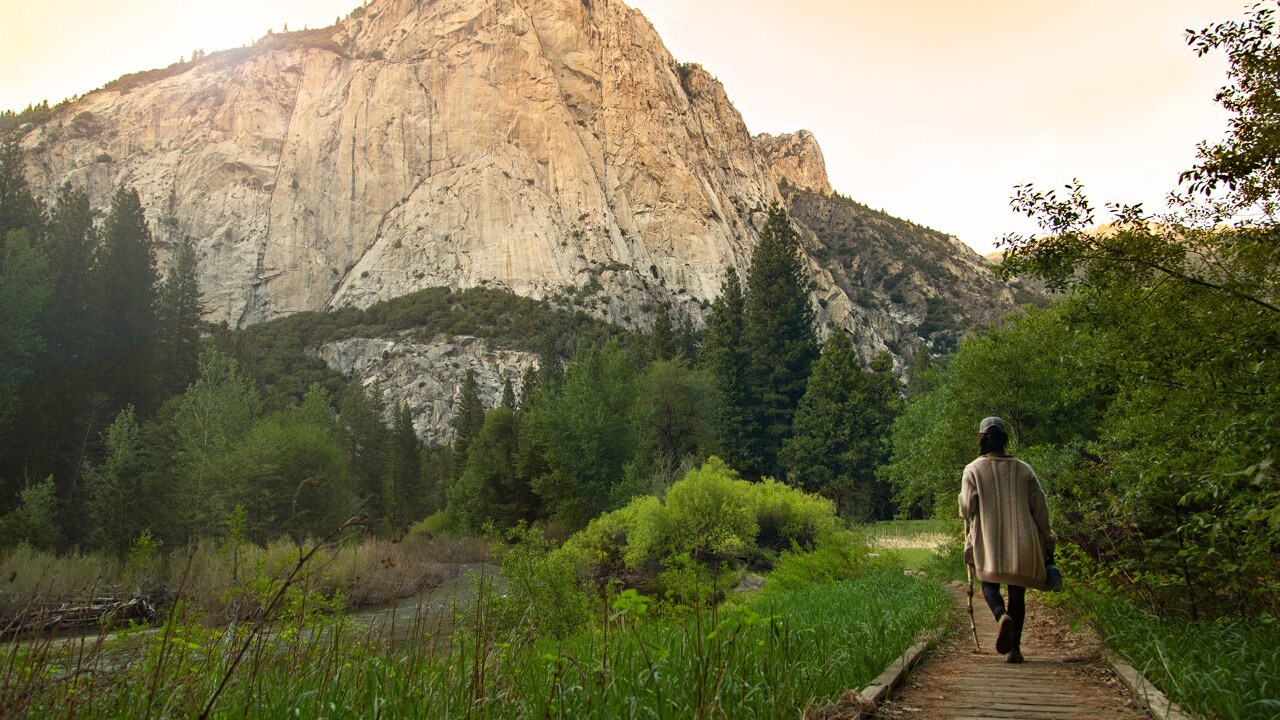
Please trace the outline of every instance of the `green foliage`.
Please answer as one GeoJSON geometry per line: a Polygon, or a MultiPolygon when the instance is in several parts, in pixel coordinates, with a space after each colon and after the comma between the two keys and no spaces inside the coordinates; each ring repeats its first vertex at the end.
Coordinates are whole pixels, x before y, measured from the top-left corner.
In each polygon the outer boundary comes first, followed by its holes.
{"type": "Polygon", "coordinates": [[[19,386],[38,370],[37,359],[46,342],[41,334],[39,320],[50,291],[46,275],[47,261],[29,240],[26,228],[19,230],[12,230],[0,237],[0,346],[5,349],[0,358],[0,422],[4,421],[19,386]]]}
{"type": "Polygon", "coordinates": [[[755,425],[750,454],[758,459],[757,472],[762,475],[778,475],[778,455],[783,441],[790,433],[792,417],[804,391],[812,363],[818,356],[813,310],[809,303],[808,275],[802,263],[799,238],[785,212],[775,204],[770,210],[758,244],[753,253],[744,302],[743,343],[748,349],[748,379],[755,425]]]}
{"type": "Polygon", "coordinates": [[[811,549],[798,548],[783,551],[776,560],[765,584],[765,594],[774,595],[839,581],[852,580],[865,576],[877,565],[870,560],[871,548],[861,536],[852,532],[830,530],[817,537],[811,549]]]}
{"type": "Polygon", "coordinates": [[[176,616],[162,633],[141,634],[90,651],[7,654],[0,699],[14,714],[35,717],[122,717],[152,708],[152,714],[269,717],[370,716],[444,718],[710,717],[719,714],[742,718],[796,717],[869,682],[924,631],[940,622],[948,600],[941,587],[898,573],[885,573],[853,582],[832,584],[761,600],[728,611],[673,621],[645,619],[643,596],[620,594],[614,620],[560,638],[549,636],[530,642],[515,642],[503,623],[482,621],[492,606],[485,604],[463,614],[473,619],[446,651],[431,636],[446,629],[435,624],[399,643],[387,642],[342,618],[308,612],[302,587],[290,595],[297,600],[265,619],[261,634],[244,625],[225,631],[207,630],[183,615],[176,616]],[[123,650],[137,660],[116,669],[109,684],[100,683],[101,672],[123,650]],[[70,671],[65,682],[48,683],[45,674],[65,662],[70,671]],[[241,647],[253,661],[232,666],[241,647]]]}
{"type": "Polygon", "coordinates": [[[55,520],[57,507],[56,488],[52,477],[21,490],[18,508],[0,517],[0,548],[9,548],[24,543],[36,549],[50,549],[59,541],[59,531],[55,520]]]}
{"type": "Polygon", "coordinates": [[[562,388],[545,395],[542,404],[545,427],[561,473],[545,477],[535,486],[552,514],[576,527],[583,527],[588,519],[610,508],[620,506],[637,492],[623,481],[626,465],[632,461],[639,446],[639,438],[633,414],[639,391],[637,374],[618,343],[610,340],[603,348],[581,348],[567,370],[562,388]]]}
{"type": "Polygon", "coordinates": [[[259,411],[260,403],[257,392],[239,372],[237,363],[216,349],[210,349],[200,356],[200,378],[182,395],[175,399],[173,420],[174,440],[173,461],[183,487],[183,506],[174,509],[181,514],[192,538],[208,534],[218,519],[225,516],[212,475],[221,462],[250,431],[259,411]]]}
{"type": "Polygon", "coordinates": [[[385,515],[396,535],[408,529],[411,522],[424,515],[429,499],[425,486],[421,465],[422,457],[422,444],[417,436],[408,407],[401,403],[395,409],[385,458],[385,472],[383,478],[383,507],[385,515]]]}
{"type": "Polygon", "coordinates": [[[466,468],[458,480],[447,491],[449,514],[456,519],[460,528],[467,532],[479,533],[489,521],[505,529],[522,520],[527,520],[537,513],[537,499],[528,483],[518,475],[517,459],[519,430],[515,413],[505,408],[496,408],[488,413],[481,428],[467,454],[466,468]]]}
{"type": "Polygon", "coordinates": [[[753,543],[760,548],[776,551],[798,547],[807,548],[820,538],[834,531],[838,525],[833,502],[823,497],[803,492],[769,479],[751,485],[751,491],[758,528],[753,543]]]}
{"type": "Polygon", "coordinates": [[[654,554],[661,548],[668,554],[688,553],[701,560],[742,553],[758,533],[757,507],[751,485],[738,477],[728,466],[717,458],[711,458],[702,467],[692,471],[669,489],[663,501],[664,511],[661,519],[665,530],[661,538],[661,545],[650,550],[654,554]]]}
{"type": "Polygon", "coordinates": [[[719,296],[713,302],[709,313],[700,356],[700,363],[715,383],[720,395],[719,407],[713,418],[713,425],[718,439],[733,464],[740,468],[755,467],[755,460],[751,454],[750,439],[755,433],[754,418],[752,414],[748,378],[748,354],[744,345],[745,301],[736,270],[729,266],[722,283],[719,296]]]}
{"type": "Polygon", "coordinates": [[[318,423],[301,412],[274,413],[258,420],[227,456],[216,461],[213,470],[216,489],[214,499],[223,510],[210,515],[223,518],[231,508],[242,504],[249,512],[249,537],[259,543],[285,532],[296,538],[323,537],[356,513],[356,501],[350,486],[345,460],[332,421],[318,423]]]}
{"type": "Polygon", "coordinates": [[[670,361],[675,359],[679,351],[677,340],[669,311],[665,305],[659,305],[650,338],[650,355],[656,361],[670,361]]]}
{"type": "MultiPolygon", "coordinates": [[[[1274,471],[1280,438],[1274,410],[1280,403],[1280,367],[1274,360],[1280,341],[1280,256],[1276,254],[1279,151],[1272,140],[1280,130],[1273,108],[1279,79],[1280,55],[1273,7],[1252,7],[1244,20],[1220,23],[1187,35],[1199,55],[1222,49],[1228,60],[1228,85],[1216,96],[1230,114],[1230,133],[1221,143],[1200,146],[1196,165],[1181,176],[1190,193],[1173,195],[1168,214],[1151,217],[1139,206],[1108,204],[1112,218],[1104,227],[1079,183],[1068,186],[1064,195],[1023,185],[1011,203],[1040,223],[1043,235],[1006,237],[1005,274],[1022,273],[1072,293],[1060,323],[1079,338],[1091,338],[1107,384],[1100,412],[1088,423],[1077,459],[1057,457],[1065,481],[1059,482],[1065,536],[1116,578],[1123,593],[1162,613],[1196,617],[1277,611],[1279,581],[1273,559],[1280,548],[1268,518],[1280,517],[1280,484],[1274,471]]],[[[1071,395],[1053,398],[1069,408],[1071,395]]]]}
{"type": "Polygon", "coordinates": [[[1247,620],[1227,617],[1189,623],[1183,619],[1170,619],[1146,611],[1130,602],[1087,591],[1075,591],[1069,600],[1072,608],[1095,625],[1111,647],[1130,662],[1185,710],[1200,717],[1258,720],[1275,717],[1280,708],[1274,682],[1280,675],[1280,624],[1272,616],[1247,620]]]}
{"type": "Polygon", "coordinates": [[[662,488],[674,480],[682,462],[689,458],[710,456],[715,448],[710,422],[717,409],[713,382],[706,373],[688,369],[682,362],[656,361],[648,367],[640,381],[640,393],[634,410],[644,446],[654,457],[663,479],[662,488]]]}
{"type": "Polygon", "coordinates": [[[145,492],[138,484],[143,448],[140,442],[140,430],[133,407],[128,405],[106,431],[104,440],[107,456],[100,466],[87,468],[85,480],[89,497],[89,519],[93,526],[91,538],[96,546],[123,558],[131,542],[144,528],[138,525],[147,519],[139,506],[145,492]]]}
{"type": "Polygon", "coordinates": [[[714,600],[710,571],[719,582],[731,582],[736,573],[720,571],[744,558],[786,548],[810,548],[819,538],[833,533],[838,526],[832,502],[774,482],[748,483],[719,458],[713,457],[669,488],[662,500],[651,496],[640,496],[621,509],[602,515],[567,540],[559,553],[570,558],[583,574],[601,583],[614,579],[635,585],[664,567],[672,590],[676,584],[687,591],[693,582],[707,580],[703,600],[714,600]]]}
{"type": "Polygon", "coordinates": [[[791,436],[784,440],[781,458],[793,480],[812,492],[821,492],[837,500],[842,516],[868,519],[876,514],[877,491],[875,473],[885,459],[887,434],[898,407],[898,385],[889,356],[881,357],[875,376],[860,368],[849,338],[842,333],[833,333],[824,344],[822,355],[815,364],[794,419],[791,436]]]}
{"type": "Polygon", "coordinates": [[[454,418],[452,424],[454,435],[453,449],[459,460],[456,466],[460,469],[464,466],[469,446],[481,430],[485,422],[485,407],[479,394],[479,390],[474,371],[468,369],[464,377],[455,406],[454,418]]]}
{"type": "Polygon", "coordinates": [[[498,546],[496,554],[501,563],[501,592],[492,586],[487,586],[483,601],[489,605],[489,617],[484,620],[497,624],[501,636],[513,632],[524,638],[535,637],[565,638],[585,628],[594,614],[596,603],[586,587],[579,580],[574,566],[565,555],[553,552],[555,546],[536,530],[518,524],[507,532],[505,544],[498,546]]]}
{"type": "MultiPolygon", "coordinates": [[[[1062,322],[1062,310],[1027,309],[1023,314],[1012,316],[1003,324],[965,342],[931,381],[933,390],[915,397],[893,424],[891,434],[892,455],[882,474],[893,486],[901,508],[918,508],[941,517],[953,517],[961,469],[977,455],[976,436],[980,419],[995,414],[1009,421],[1015,453],[1043,457],[1053,448],[1080,449],[1075,443],[1092,436],[1105,390],[1099,357],[1099,338],[1062,322]]],[[[1044,482],[1052,490],[1056,479],[1046,474],[1044,482]]]]}

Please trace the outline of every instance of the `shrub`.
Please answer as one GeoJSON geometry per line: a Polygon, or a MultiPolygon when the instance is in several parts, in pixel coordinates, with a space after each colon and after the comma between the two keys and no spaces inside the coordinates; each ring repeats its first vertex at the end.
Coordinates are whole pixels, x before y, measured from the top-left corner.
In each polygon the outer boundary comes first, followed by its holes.
{"type": "Polygon", "coordinates": [[[838,523],[832,502],[774,482],[746,483],[719,458],[711,457],[702,467],[692,470],[669,488],[663,501],[651,496],[639,497],[620,510],[602,515],[568,540],[558,552],[575,565],[582,575],[601,581],[612,578],[636,586],[663,567],[672,572],[674,559],[685,556],[701,564],[736,563],[739,559],[764,557],[780,548],[803,548],[812,546],[819,537],[836,532],[838,523]]]}
{"type": "Polygon", "coordinates": [[[822,534],[833,532],[836,527],[835,507],[831,500],[819,496],[801,492],[770,479],[766,480],[752,487],[756,500],[758,530],[755,540],[757,546],[778,551],[787,549],[795,545],[809,548],[822,534]]]}
{"type": "Polygon", "coordinates": [[[869,569],[883,564],[872,561],[870,546],[861,535],[852,532],[831,530],[817,537],[811,550],[798,549],[781,552],[766,580],[765,592],[770,595],[781,592],[787,592],[825,583],[857,579],[866,575],[869,569]]]}

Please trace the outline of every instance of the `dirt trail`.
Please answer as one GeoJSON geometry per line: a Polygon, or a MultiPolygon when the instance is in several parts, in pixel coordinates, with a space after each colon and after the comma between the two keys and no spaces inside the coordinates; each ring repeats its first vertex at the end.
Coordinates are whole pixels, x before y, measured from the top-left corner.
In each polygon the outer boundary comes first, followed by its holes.
{"type": "Polygon", "coordinates": [[[982,652],[977,654],[968,624],[964,584],[952,584],[949,588],[955,605],[958,625],[963,630],[951,633],[919,666],[875,717],[885,720],[963,720],[983,718],[1034,720],[1078,720],[1149,719],[1149,715],[1127,692],[1102,659],[1102,645],[1088,631],[1074,631],[1060,615],[1036,600],[1036,593],[1028,593],[1028,612],[1023,639],[1024,665],[1009,665],[994,649],[996,624],[975,586],[975,615],[982,652]]]}

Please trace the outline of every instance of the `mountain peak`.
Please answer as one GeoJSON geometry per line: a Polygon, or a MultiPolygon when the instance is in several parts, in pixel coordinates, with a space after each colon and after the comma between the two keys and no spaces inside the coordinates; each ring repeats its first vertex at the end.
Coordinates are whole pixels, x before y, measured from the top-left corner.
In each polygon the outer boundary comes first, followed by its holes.
{"type": "Polygon", "coordinates": [[[807,130],[775,136],[765,132],[755,136],[753,142],[768,164],[778,182],[785,182],[798,188],[822,194],[830,194],[832,190],[826,171],[824,156],[815,136],[807,130]]]}

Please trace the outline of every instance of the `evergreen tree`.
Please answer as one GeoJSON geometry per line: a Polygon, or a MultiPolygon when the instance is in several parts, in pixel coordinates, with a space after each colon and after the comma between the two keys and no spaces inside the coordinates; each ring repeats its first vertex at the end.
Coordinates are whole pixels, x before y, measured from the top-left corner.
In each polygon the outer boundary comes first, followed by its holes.
{"type": "Polygon", "coordinates": [[[534,367],[529,367],[523,372],[521,383],[521,388],[518,400],[517,409],[518,414],[523,415],[527,413],[535,401],[539,388],[539,375],[538,370],[534,367]]]}
{"type": "Polygon", "coordinates": [[[653,361],[665,361],[674,359],[679,349],[673,326],[669,312],[665,305],[660,305],[655,320],[650,339],[650,353],[653,361]]]}
{"type": "Polygon", "coordinates": [[[514,413],[506,408],[498,408],[486,414],[485,423],[469,449],[466,469],[448,493],[450,511],[462,527],[472,532],[478,532],[486,521],[493,521],[500,527],[509,527],[521,520],[532,520],[537,514],[537,499],[526,482],[522,481],[517,470],[518,444],[518,424],[514,413]]]}
{"type": "Polygon", "coordinates": [[[155,344],[158,387],[158,397],[162,399],[182,392],[198,373],[198,363],[201,317],[203,313],[198,282],[198,271],[195,251],[189,239],[184,239],[176,251],[174,261],[159,289],[158,306],[159,326],[155,344]]]}
{"type": "Polygon", "coordinates": [[[106,456],[101,466],[92,468],[86,473],[89,513],[89,519],[92,525],[91,537],[95,546],[123,559],[132,541],[146,527],[139,524],[145,521],[138,502],[144,497],[144,490],[138,486],[140,457],[144,449],[140,443],[140,433],[133,406],[127,406],[104,433],[106,456]]]}
{"type": "MultiPolygon", "coordinates": [[[[886,434],[893,419],[892,410],[897,391],[895,377],[891,387],[879,373],[869,374],[862,371],[849,338],[842,332],[832,334],[824,344],[820,358],[814,363],[807,387],[796,412],[791,436],[784,441],[781,457],[791,479],[812,492],[820,492],[834,500],[842,516],[865,521],[875,516],[881,494],[875,480],[876,469],[885,460],[886,434]],[[894,402],[884,395],[893,391],[894,402]]],[[[882,369],[879,357],[876,368],[882,369]]]]}
{"type": "Polygon", "coordinates": [[[745,302],[737,272],[733,267],[728,267],[720,293],[713,303],[708,317],[701,350],[701,363],[715,383],[720,395],[720,406],[713,420],[716,435],[733,465],[744,470],[755,467],[750,440],[754,433],[748,379],[748,358],[743,344],[745,302]]]}
{"type": "Polygon", "coordinates": [[[11,230],[27,229],[30,234],[29,241],[35,243],[39,241],[39,231],[42,224],[43,212],[40,202],[33,196],[25,177],[23,152],[20,146],[18,133],[14,132],[7,135],[0,143],[0,240],[11,230]]]}
{"type": "Polygon", "coordinates": [[[611,340],[602,348],[582,348],[576,353],[560,391],[544,397],[548,431],[553,439],[556,457],[564,473],[556,477],[570,481],[571,487],[541,487],[540,493],[558,515],[572,524],[581,524],[603,511],[622,504],[633,494],[635,488],[625,487],[626,467],[633,459],[640,444],[633,417],[639,390],[637,374],[617,341],[611,340]]]}
{"type": "Polygon", "coordinates": [[[685,315],[677,333],[676,340],[680,359],[688,366],[692,366],[697,360],[699,345],[699,338],[692,319],[689,315],[685,315]]]}
{"type": "Polygon", "coordinates": [[[799,238],[784,210],[776,204],[771,207],[751,262],[746,290],[743,337],[749,350],[749,383],[757,428],[750,444],[761,475],[775,475],[779,469],[777,458],[782,442],[790,433],[792,416],[804,391],[811,365],[818,354],[813,311],[808,298],[809,281],[802,260],[799,238]]]}
{"type": "Polygon", "coordinates": [[[376,382],[367,390],[358,379],[352,381],[341,394],[339,409],[339,441],[344,451],[351,474],[352,488],[374,522],[385,519],[382,478],[391,433],[383,422],[386,409],[379,386],[376,382]]]}
{"type": "Polygon", "coordinates": [[[0,237],[0,346],[5,350],[0,356],[0,424],[4,423],[14,403],[19,386],[36,372],[38,359],[44,347],[44,340],[40,332],[39,318],[49,292],[45,269],[45,258],[29,243],[27,229],[10,231],[0,237]]]}
{"type": "Polygon", "coordinates": [[[148,340],[155,331],[158,280],[151,237],[138,194],[134,190],[122,187],[113,196],[109,212],[104,222],[101,243],[96,254],[94,271],[98,291],[96,320],[103,331],[103,354],[108,359],[102,372],[104,387],[113,407],[121,408],[130,402],[150,409],[154,400],[154,368],[148,353],[148,340]]]}
{"type": "Polygon", "coordinates": [[[544,338],[540,349],[538,365],[539,372],[538,379],[538,385],[548,391],[554,391],[558,389],[564,378],[564,370],[559,353],[556,340],[549,335],[544,338]]]}
{"type": "MultiPolygon", "coordinates": [[[[43,318],[47,347],[44,362],[51,375],[83,367],[99,355],[101,328],[97,321],[101,300],[94,291],[93,260],[99,239],[88,194],[65,184],[59,191],[52,210],[44,242],[45,252],[49,260],[49,273],[52,292],[43,318]]],[[[65,401],[71,403],[72,399],[66,396],[65,401]]]]}
{"type": "Polygon", "coordinates": [[[424,515],[428,499],[422,486],[421,443],[415,432],[410,411],[404,403],[397,403],[393,416],[393,422],[389,438],[383,496],[386,510],[385,514],[393,534],[397,536],[407,529],[412,522],[424,515]]]}
{"type": "Polygon", "coordinates": [[[514,390],[510,378],[504,379],[503,392],[501,406],[515,413],[517,405],[514,390]]]}
{"type": "Polygon", "coordinates": [[[455,470],[460,473],[465,469],[467,451],[472,441],[483,426],[485,411],[484,404],[480,397],[479,390],[474,371],[469,369],[464,378],[455,407],[455,413],[452,423],[454,434],[453,448],[455,457],[455,470]]]}

